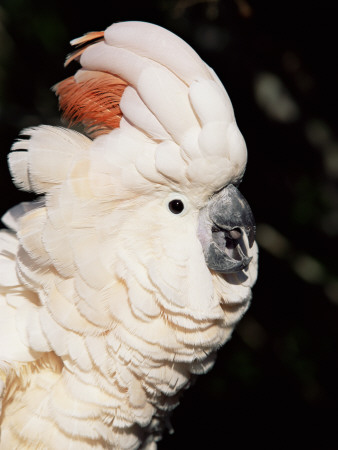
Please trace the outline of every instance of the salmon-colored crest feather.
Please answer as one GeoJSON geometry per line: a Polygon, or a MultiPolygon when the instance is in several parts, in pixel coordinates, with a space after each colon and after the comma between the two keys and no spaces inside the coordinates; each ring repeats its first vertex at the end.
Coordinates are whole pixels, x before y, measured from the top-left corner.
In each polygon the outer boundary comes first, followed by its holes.
{"type": "Polygon", "coordinates": [[[87,47],[91,45],[104,39],[104,31],[99,31],[101,32],[90,32],[79,38],[74,39],[71,41],[71,45],[76,47],[80,47],[70,54],[67,57],[65,61],[65,67],[69,64],[74,60],[78,59],[87,47]]]}
{"type": "Polygon", "coordinates": [[[110,132],[113,129],[118,127],[122,116],[119,104],[127,83],[119,77],[104,72],[79,70],[76,75],[68,78],[57,84],[54,89],[59,98],[59,102],[60,108],[63,112],[63,117],[70,122],[70,126],[81,122],[87,133],[93,137],[110,132]]]}
{"type": "MultiPolygon", "coordinates": [[[[119,77],[104,72],[80,70],[74,76],[70,77],[54,86],[54,90],[58,96],[60,108],[63,112],[63,117],[70,122],[70,126],[77,123],[82,123],[87,133],[93,137],[106,133],[119,126],[122,115],[119,105],[121,98],[127,83],[119,77]]],[[[79,58],[87,47],[104,39],[104,31],[99,32],[90,32],[79,38],[72,40],[71,44],[78,48],[66,58],[65,65],[79,58]]]]}

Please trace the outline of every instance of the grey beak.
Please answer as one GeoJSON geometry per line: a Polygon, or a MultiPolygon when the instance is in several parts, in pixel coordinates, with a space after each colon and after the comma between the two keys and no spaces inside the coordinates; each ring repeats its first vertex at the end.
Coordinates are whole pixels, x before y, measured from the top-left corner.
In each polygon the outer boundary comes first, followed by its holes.
{"type": "Polygon", "coordinates": [[[199,239],[202,245],[207,266],[212,270],[222,273],[231,273],[240,271],[246,268],[249,264],[252,258],[248,256],[248,252],[254,243],[256,230],[254,218],[248,203],[236,187],[231,184],[213,196],[205,207],[201,209],[199,217],[198,234],[199,239]]]}

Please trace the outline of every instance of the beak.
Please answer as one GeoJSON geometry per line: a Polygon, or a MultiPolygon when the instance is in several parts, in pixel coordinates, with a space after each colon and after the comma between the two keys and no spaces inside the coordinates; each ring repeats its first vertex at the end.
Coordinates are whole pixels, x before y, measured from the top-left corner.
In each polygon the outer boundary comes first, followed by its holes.
{"type": "Polygon", "coordinates": [[[249,255],[249,250],[252,246],[254,242],[256,228],[254,218],[248,203],[236,187],[230,184],[212,197],[206,206],[200,210],[198,229],[198,236],[202,246],[206,263],[209,269],[222,273],[232,273],[240,271],[247,268],[252,258],[249,255]]]}

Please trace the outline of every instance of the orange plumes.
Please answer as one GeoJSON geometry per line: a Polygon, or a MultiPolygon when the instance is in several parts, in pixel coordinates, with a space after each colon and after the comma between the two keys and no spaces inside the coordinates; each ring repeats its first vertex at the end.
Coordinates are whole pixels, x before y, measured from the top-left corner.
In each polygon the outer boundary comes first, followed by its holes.
{"type": "MultiPolygon", "coordinates": [[[[118,77],[108,73],[95,71],[88,71],[80,69],[75,75],[66,79],[54,86],[54,90],[59,98],[59,104],[60,108],[63,112],[63,118],[69,121],[70,126],[75,124],[80,123],[84,126],[86,132],[93,137],[106,133],[119,126],[122,115],[119,105],[122,95],[127,84],[125,81],[118,77]]],[[[87,47],[104,39],[104,32],[91,32],[71,42],[77,49],[67,57],[65,65],[79,58],[87,47]]]]}
{"type": "Polygon", "coordinates": [[[70,126],[81,122],[87,133],[93,137],[106,133],[119,126],[122,115],[119,105],[123,92],[127,85],[125,81],[118,77],[108,73],[102,72],[79,70],[76,75],[68,78],[56,85],[54,89],[59,98],[59,102],[60,108],[63,112],[63,117],[70,122],[70,126]]]}
{"type": "Polygon", "coordinates": [[[100,32],[90,32],[79,38],[75,39],[71,41],[71,45],[75,46],[76,47],[80,47],[72,53],[66,58],[65,65],[66,66],[71,62],[74,60],[79,58],[86,48],[96,42],[98,42],[104,39],[104,32],[102,31],[100,32]]]}

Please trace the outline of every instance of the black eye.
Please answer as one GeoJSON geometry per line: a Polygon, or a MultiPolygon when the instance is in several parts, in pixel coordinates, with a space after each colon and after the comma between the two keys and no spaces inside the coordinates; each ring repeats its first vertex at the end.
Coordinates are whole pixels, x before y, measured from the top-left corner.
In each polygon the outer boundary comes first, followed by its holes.
{"type": "Polygon", "coordinates": [[[179,199],[173,199],[175,200],[171,200],[168,205],[170,211],[174,214],[180,214],[184,209],[184,203],[179,199]]]}

